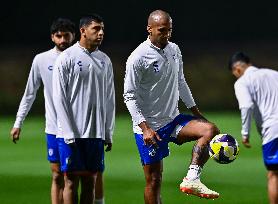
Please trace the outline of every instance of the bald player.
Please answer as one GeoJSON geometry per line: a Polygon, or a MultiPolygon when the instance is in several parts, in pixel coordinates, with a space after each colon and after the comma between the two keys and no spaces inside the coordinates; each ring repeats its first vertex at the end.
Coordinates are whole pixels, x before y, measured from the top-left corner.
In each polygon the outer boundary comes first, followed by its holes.
{"type": "Polygon", "coordinates": [[[179,47],[175,44],[169,41],[172,31],[172,20],[167,12],[160,10],[156,10],[151,13],[148,19],[147,30],[149,34],[147,40],[142,43],[132,52],[127,61],[126,66],[126,73],[124,83],[124,100],[129,111],[132,117],[134,134],[143,167],[146,182],[144,195],[145,203],[150,204],[157,204],[161,203],[160,191],[161,187],[163,166],[163,159],[169,155],[168,143],[173,142],[180,145],[186,142],[196,141],[192,151],[192,157],[187,174],[180,185],[181,191],[201,197],[208,198],[216,198],[220,195],[216,192],[207,188],[200,180],[201,171],[209,156],[208,149],[208,145],[211,140],[219,131],[215,125],[205,119],[198,109],[195,103],[190,90],[184,78],[182,56],[179,47]],[[179,114],[178,103],[180,97],[185,105],[192,113],[192,115],[179,114]]]}

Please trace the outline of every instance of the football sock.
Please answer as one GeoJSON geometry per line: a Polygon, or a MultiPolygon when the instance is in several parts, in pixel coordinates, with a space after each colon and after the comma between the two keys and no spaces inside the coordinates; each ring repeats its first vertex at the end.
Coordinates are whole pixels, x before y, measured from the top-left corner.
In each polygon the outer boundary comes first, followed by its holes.
{"type": "Polygon", "coordinates": [[[202,168],[200,166],[196,165],[190,165],[187,173],[186,178],[189,180],[193,180],[200,179],[201,172],[202,168]]]}
{"type": "Polygon", "coordinates": [[[95,199],[95,200],[94,204],[105,204],[104,199],[104,198],[100,199],[95,199]]]}

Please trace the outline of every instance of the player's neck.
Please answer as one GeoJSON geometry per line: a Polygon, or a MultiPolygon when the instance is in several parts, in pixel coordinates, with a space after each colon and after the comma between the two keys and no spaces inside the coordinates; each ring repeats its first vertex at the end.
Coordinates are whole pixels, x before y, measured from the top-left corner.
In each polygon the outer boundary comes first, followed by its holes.
{"type": "Polygon", "coordinates": [[[55,49],[57,53],[60,53],[64,50],[61,50],[56,46],[55,45],[55,49]]]}
{"type": "Polygon", "coordinates": [[[80,39],[79,44],[82,48],[83,47],[91,53],[92,52],[96,51],[98,47],[99,46],[93,45],[92,44],[87,42],[86,40],[82,39],[80,39]]]}
{"type": "Polygon", "coordinates": [[[158,48],[163,49],[168,45],[166,44],[163,43],[163,44],[156,41],[157,40],[155,40],[151,38],[153,37],[149,36],[150,41],[154,46],[158,48]]]}

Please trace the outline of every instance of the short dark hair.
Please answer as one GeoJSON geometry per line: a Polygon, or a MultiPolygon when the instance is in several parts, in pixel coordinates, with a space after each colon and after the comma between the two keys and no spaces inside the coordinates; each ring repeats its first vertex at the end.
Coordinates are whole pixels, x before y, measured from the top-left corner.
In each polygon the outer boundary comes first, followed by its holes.
{"type": "Polygon", "coordinates": [[[249,56],[244,53],[240,51],[237,52],[231,56],[231,57],[228,64],[228,67],[231,71],[234,64],[235,63],[239,61],[243,62],[247,64],[251,63],[250,62],[250,60],[249,56]]]}
{"type": "Polygon", "coordinates": [[[83,27],[84,26],[89,26],[87,25],[91,24],[92,21],[94,21],[98,23],[99,23],[103,22],[103,18],[97,14],[94,13],[89,15],[84,16],[80,19],[79,28],[83,27]]]}
{"type": "Polygon", "coordinates": [[[71,20],[64,18],[59,18],[55,20],[54,20],[51,26],[50,30],[51,34],[53,34],[59,31],[64,32],[70,32],[74,34],[75,32],[75,25],[71,20]]]}

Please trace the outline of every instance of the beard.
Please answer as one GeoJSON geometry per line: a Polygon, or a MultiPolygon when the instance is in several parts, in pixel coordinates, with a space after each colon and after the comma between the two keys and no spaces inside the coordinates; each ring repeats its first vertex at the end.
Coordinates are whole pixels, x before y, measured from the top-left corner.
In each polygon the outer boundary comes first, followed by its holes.
{"type": "Polygon", "coordinates": [[[59,49],[57,50],[63,51],[71,46],[71,44],[69,43],[59,43],[61,44],[56,44],[56,47],[59,49]]]}

